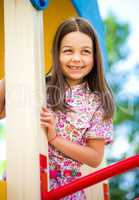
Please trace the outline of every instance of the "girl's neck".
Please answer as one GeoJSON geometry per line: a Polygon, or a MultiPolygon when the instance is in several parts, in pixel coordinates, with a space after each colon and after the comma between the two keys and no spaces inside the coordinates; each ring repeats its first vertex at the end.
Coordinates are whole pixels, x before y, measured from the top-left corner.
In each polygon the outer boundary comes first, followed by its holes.
{"type": "Polygon", "coordinates": [[[84,81],[77,81],[79,80],[75,81],[69,81],[67,80],[69,86],[71,87],[75,87],[82,84],[84,81]]]}
{"type": "Polygon", "coordinates": [[[66,89],[70,88],[69,87],[69,85],[71,89],[72,89],[84,86],[86,83],[86,81],[83,81],[83,82],[76,84],[66,84],[66,89]]]}

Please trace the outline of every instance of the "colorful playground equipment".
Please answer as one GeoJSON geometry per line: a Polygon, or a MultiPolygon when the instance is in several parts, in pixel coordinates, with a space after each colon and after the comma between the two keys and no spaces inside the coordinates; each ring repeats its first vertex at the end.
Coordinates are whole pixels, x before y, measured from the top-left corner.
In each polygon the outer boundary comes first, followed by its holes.
{"type": "MultiPolygon", "coordinates": [[[[111,178],[117,175],[119,175],[135,168],[139,167],[139,155],[136,155],[134,156],[118,162],[109,166],[99,170],[87,176],[81,178],[71,183],[54,190],[49,192],[46,192],[42,193],[42,200],[47,200],[51,199],[53,200],[57,200],[68,195],[78,191],[85,188],[103,181],[109,178],[111,178]]],[[[0,184],[0,199],[2,200],[6,200],[6,182],[4,181],[3,180],[0,184]]],[[[104,198],[104,200],[109,200],[109,196],[108,198],[107,194],[104,198]]],[[[135,199],[137,200],[139,198],[135,199]]]]}
{"type": "Polygon", "coordinates": [[[120,174],[124,173],[137,167],[139,167],[139,155],[135,155],[137,156],[134,156],[118,162],[109,166],[99,170],[95,172],[77,180],[71,183],[56,189],[47,193],[43,194],[44,200],[50,199],[57,200],[68,195],[78,191],[89,186],[96,184],[104,180],[120,174]]]}
{"type": "Polygon", "coordinates": [[[5,67],[0,68],[0,80],[4,75],[5,70],[6,88],[7,93],[6,98],[10,101],[6,101],[7,129],[7,181],[0,181],[0,200],[51,200],[58,199],[86,187],[97,184],[94,189],[90,189],[91,198],[88,196],[88,200],[93,198],[96,200],[109,200],[109,198],[104,192],[104,181],[111,177],[127,171],[139,166],[139,155],[136,156],[99,170],[86,176],[81,178],[77,181],[59,188],[53,191],[49,191],[49,176],[48,172],[45,168],[49,168],[49,162],[46,144],[47,144],[46,138],[40,127],[38,118],[41,105],[45,103],[45,90],[44,77],[45,73],[49,71],[51,64],[51,42],[57,26],[65,18],[78,15],[86,18],[93,24],[98,32],[105,64],[107,66],[105,51],[103,26],[99,12],[98,5],[96,0],[90,0],[86,1],[82,0],[61,1],[55,0],[32,0],[28,1],[24,0],[20,0],[16,1],[12,0],[5,0],[1,2],[0,13],[0,24],[1,28],[0,39],[0,65],[5,67]]]}

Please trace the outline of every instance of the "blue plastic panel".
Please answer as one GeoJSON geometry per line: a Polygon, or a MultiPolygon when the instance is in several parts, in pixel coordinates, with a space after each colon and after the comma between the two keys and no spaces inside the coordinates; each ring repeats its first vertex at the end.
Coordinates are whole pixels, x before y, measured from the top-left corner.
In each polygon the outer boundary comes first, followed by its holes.
{"type": "Polygon", "coordinates": [[[43,10],[48,7],[48,0],[30,0],[33,6],[38,10],[43,10]]]}

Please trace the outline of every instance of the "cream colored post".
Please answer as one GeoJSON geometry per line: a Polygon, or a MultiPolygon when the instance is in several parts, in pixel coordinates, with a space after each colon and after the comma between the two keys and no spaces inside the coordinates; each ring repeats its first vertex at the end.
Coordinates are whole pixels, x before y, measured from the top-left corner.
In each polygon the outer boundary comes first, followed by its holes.
{"type": "Polygon", "coordinates": [[[45,102],[45,94],[44,71],[43,31],[42,12],[34,9],[29,0],[4,0],[4,15],[5,37],[5,55],[6,89],[6,107],[7,139],[7,192],[8,200],[40,200],[40,177],[39,154],[40,153],[47,155],[47,141],[45,133],[41,130],[39,116],[40,108],[45,102]]]}
{"type": "MultiPolygon", "coordinates": [[[[104,195],[103,186],[103,182],[101,182],[93,186],[91,186],[86,189],[85,188],[86,197],[87,195],[87,200],[104,200],[104,195]]],[[[104,158],[100,166],[97,168],[96,169],[88,166],[87,165],[83,165],[82,168],[82,172],[83,176],[87,175],[96,171],[106,166],[106,162],[105,158],[104,158]]]]}

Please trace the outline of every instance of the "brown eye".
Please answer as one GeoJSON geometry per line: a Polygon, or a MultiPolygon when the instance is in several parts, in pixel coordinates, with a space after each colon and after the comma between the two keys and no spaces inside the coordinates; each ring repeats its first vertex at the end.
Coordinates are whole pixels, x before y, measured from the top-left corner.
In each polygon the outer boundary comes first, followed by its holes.
{"type": "Polygon", "coordinates": [[[85,49],[81,52],[84,54],[91,54],[91,51],[89,50],[85,49]]]}
{"type": "Polygon", "coordinates": [[[62,53],[69,53],[73,51],[70,49],[66,49],[62,51],[64,52],[62,53]]]}

